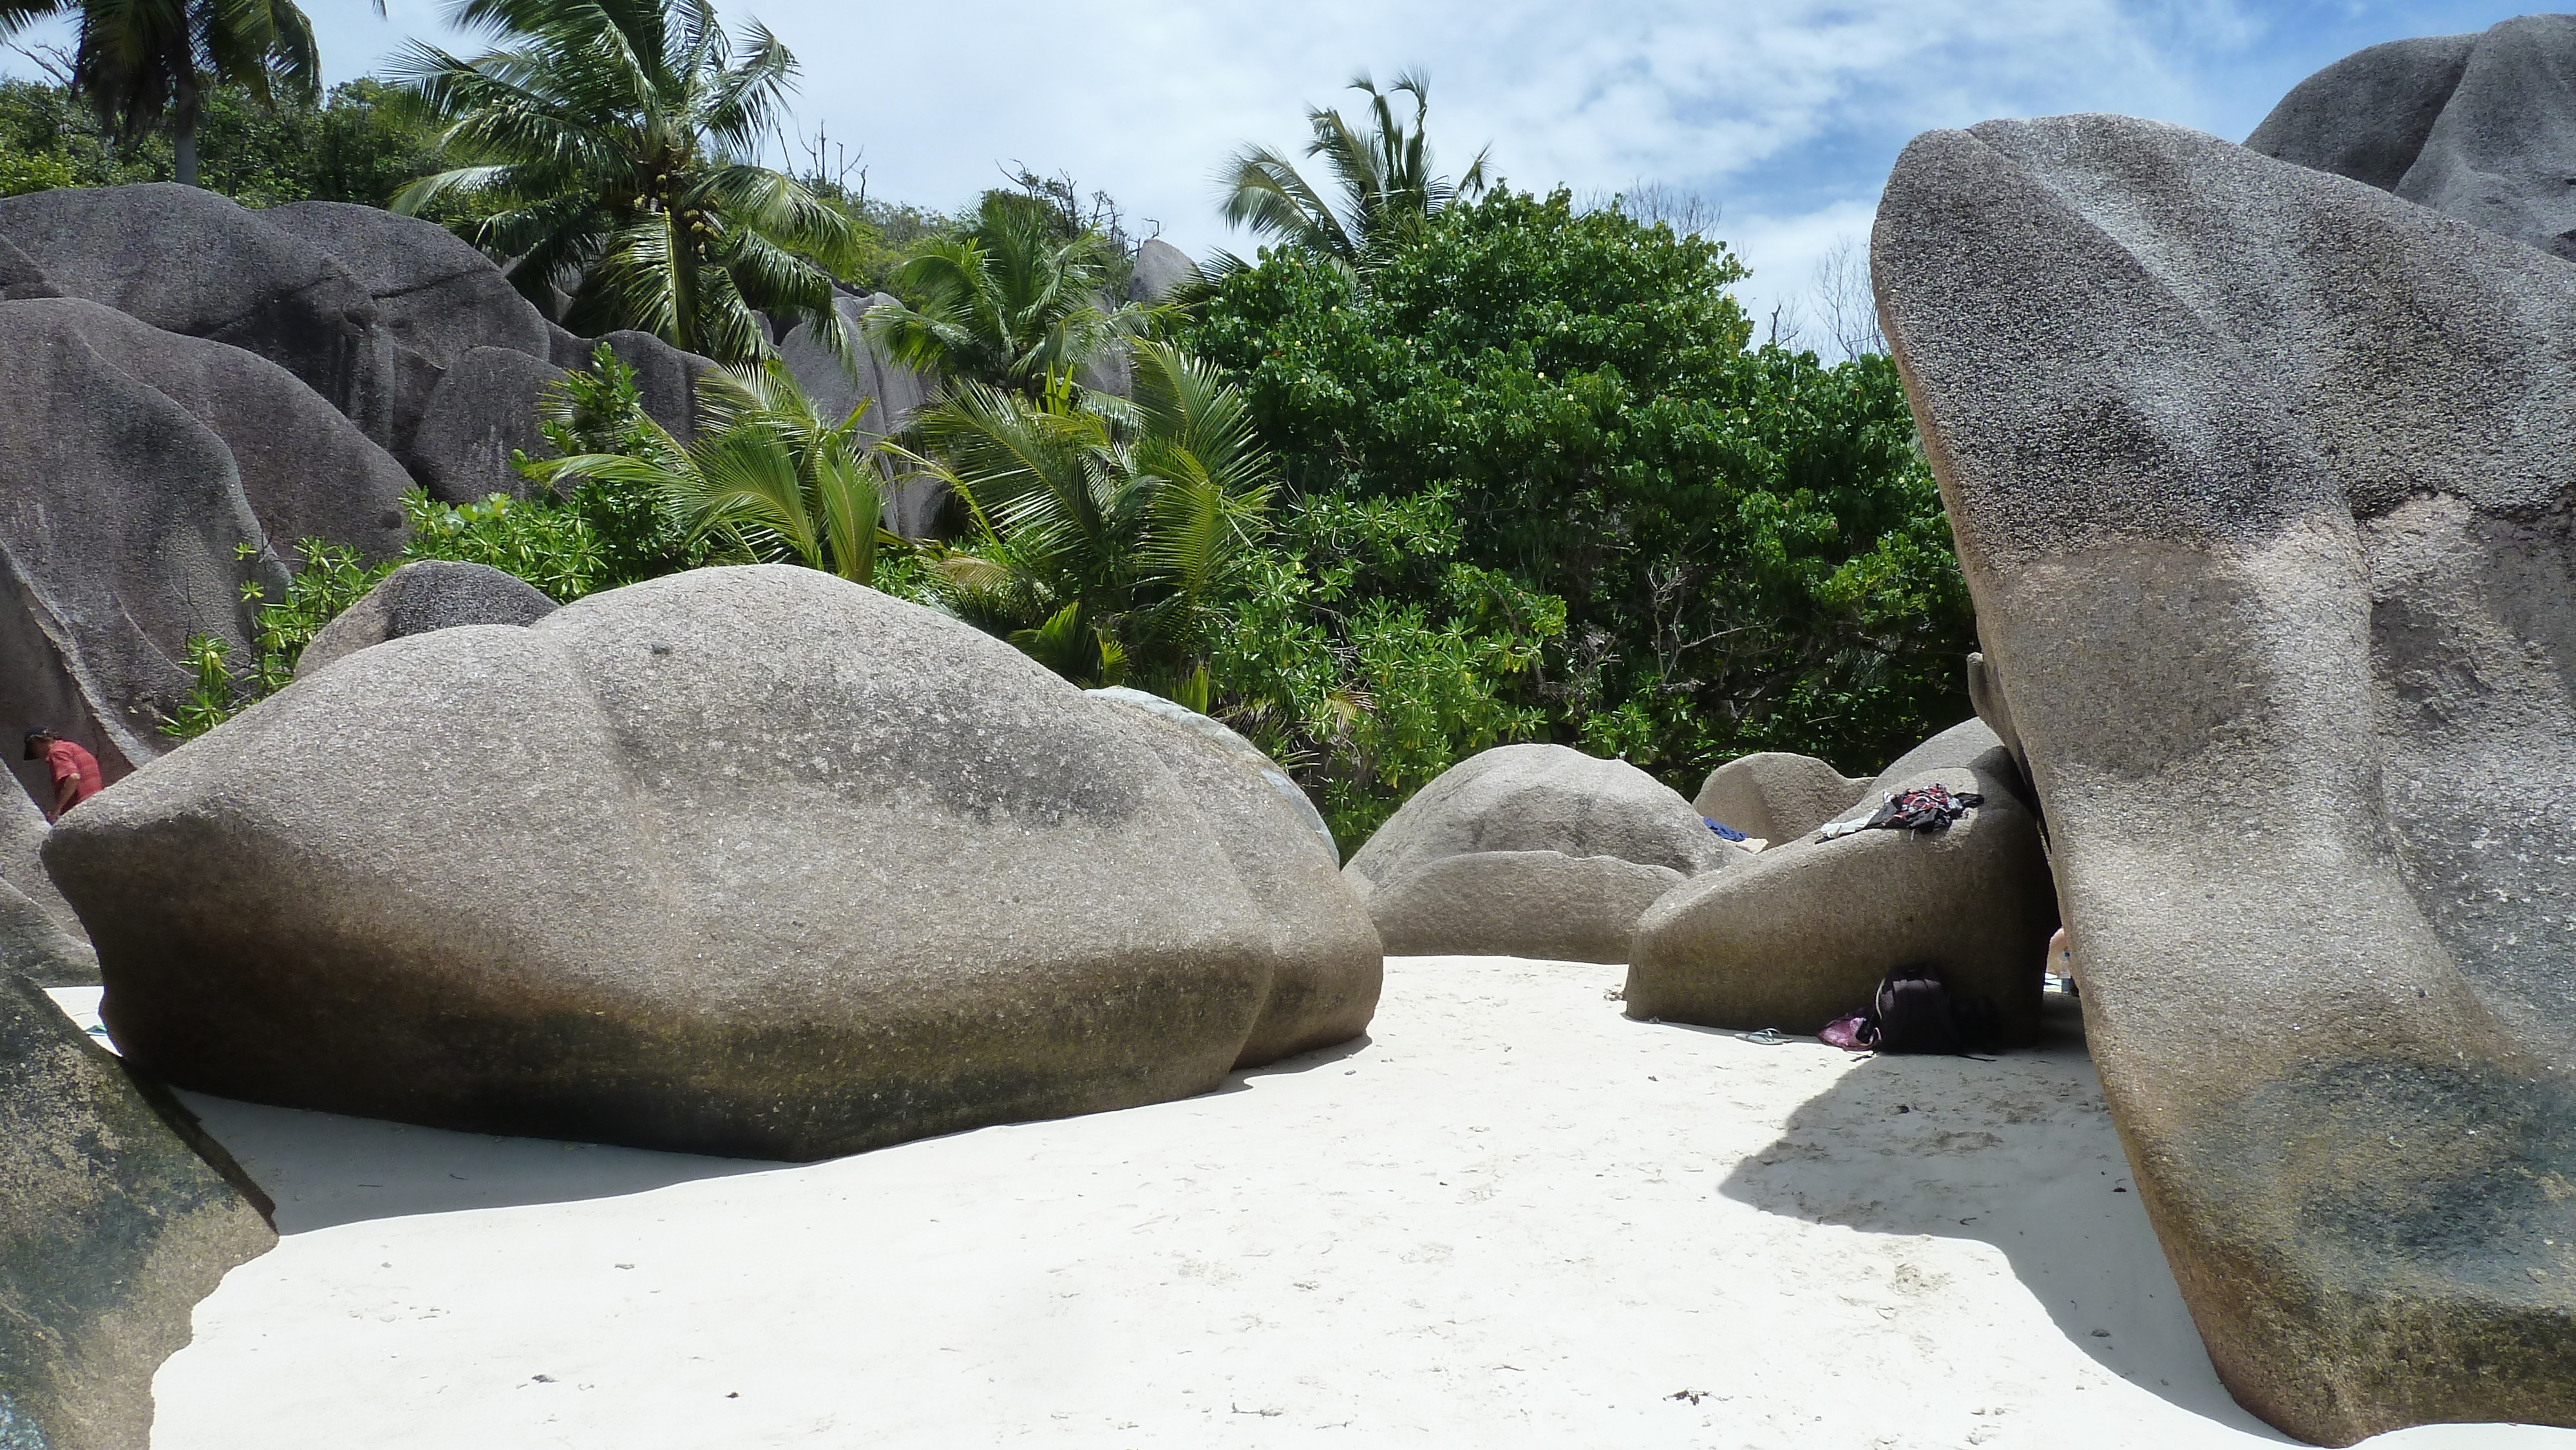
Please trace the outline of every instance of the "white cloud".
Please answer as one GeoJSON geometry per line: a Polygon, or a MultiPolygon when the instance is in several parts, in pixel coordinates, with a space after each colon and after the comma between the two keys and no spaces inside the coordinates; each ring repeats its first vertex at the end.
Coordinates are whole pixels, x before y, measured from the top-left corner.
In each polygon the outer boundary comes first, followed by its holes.
{"type": "MultiPolygon", "coordinates": [[[[1996,116],[2080,109],[2129,111],[2240,134],[2297,77],[2359,44],[2399,34],[2479,27],[2512,10],[2478,3],[2354,5],[2327,19],[2302,4],[2295,28],[2275,18],[2289,0],[1646,0],[1568,6],[1559,0],[1319,0],[1307,5],[1114,0],[852,7],[843,0],[719,0],[728,20],[763,19],[804,61],[799,120],[863,151],[874,194],[939,206],[963,204],[1014,161],[1105,189],[1189,250],[1240,244],[1215,214],[1213,173],[1238,143],[1299,144],[1304,104],[1354,100],[1340,88],[1355,69],[1432,71],[1434,136],[1452,169],[1490,141],[1498,168],[1517,185],[1608,192],[1645,179],[1701,192],[1726,206],[1724,235],[1759,272],[1746,297],[1761,308],[1803,286],[1814,259],[1840,235],[1866,236],[1869,209],[1898,148],[1914,132],[1996,116]]],[[[392,0],[385,20],[364,0],[307,0],[334,79],[370,71],[408,34],[444,38],[441,0],[392,0]]]]}

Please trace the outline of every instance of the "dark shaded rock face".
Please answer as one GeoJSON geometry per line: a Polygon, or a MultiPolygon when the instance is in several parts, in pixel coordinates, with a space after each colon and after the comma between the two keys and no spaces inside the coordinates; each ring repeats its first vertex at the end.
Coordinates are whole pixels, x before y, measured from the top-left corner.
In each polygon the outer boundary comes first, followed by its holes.
{"type": "MultiPolygon", "coordinates": [[[[81,299],[5,303],[20,327],[38,326],[78,335],[98,357],[173,400],[218,437],[234,463],[245,495],[267,536],[283,548],[317,537],[348,547],[371,564],[399,554],[408,533],[401,497],[412,481],[397,462],[286,369],[239,348],[153,328],[114,310],[81,299]]],[[[148,479],[133,479],[128,486],[148,486],[148,479]]]]}
{"type": "Polygon", "coordinates": [[[1985,644],[1986,694],[2000,700],[2044,806],[2095,1058],[2147,1204],[2218,1369],[2241,1402],[2285,1430],[2328,1444],[2439,1420],[2576,1424],[2576,1195],[2568,1192],[2569,1074],[2576,1071],[2576,820],[2562,806],[2576,779],[2576,537],[2575,270],[2555,258],[2363,186],[2165,125],[2102,116],[1992,123],[1917,138],[1892,175],[1873,240],[1881,314],[1948,506],[1985,644]]]}
{"type": "MultiPolygon", "coordinates": [[[[906,428],[929,398],[937,380],[898,364],[864,335],[864,318],[872,308],[896,301],[890,294],[878,293],[863,297],[835,296],[835,307],[844,331],[852,341],[852,357],[846,362],[831,355],[802,323],[780,341],[780,356],[821,416],[837,422],[865,404],[861,427],[879,436],[906,428]]],[[[906,538],[926,537],[934,530],[945,489],[933,479],[914,478],[897,481],[884,502],[883,519],[886,528],[906,538]]]]}
{"type": "Polygon", "coordinates": [[[1344,872],[1364,894],[1387,951],[1396,954],[1506,954],[1548,959],[1609,962],[1627,961],[1631,934],[1644,908],[1688,878],[1745,859],[1742,852],[1714,836],[1688,801],[1625,761],[1596,759],[1561,745],[1524,744],[1491,749],[1461,762],[1420,790],[1354,854],[1344,872]]]}
{"type": "Polygon", "coordinates": [[[2483,33],[2407,40],[2371,47],[2330,66],[2295,87],[2245,142],[2254,151],[2354,179],[2569,259],[2576,255],[2576,51],[2576,15],[2532,15],[2501,22],[2483,33]]]}
{"type": "Polygon", "coordinates": [[[487,565],[445,560],[422,560],[399,567],[336,618],[308,643],[297,661],[296,676],[301,679],[359,651],[392,639],[467,625],[529,626],[557,609],[554,599],[517,577],[487,565]]]}
{"type": "MultiPolygon", "coordinates": [[[[111,315],[79,303],[33,300],[0,304],[0,566],[11,586],[0,598],[0,736],[13,743],[39,725],[75,738],[98,755],[111,780],[167,747],[158,722],[181,703],[193,679],[182,665],[191,636],[209,635],[246,650],[241,586],[256,576],[277,596],[285,581],[223,437],[117,357],[137,358],[157,368],[171,359],[102,321],[111,315]]],[[[235,380],[292,382],[271,370],[247,369],[235,380]]]]}
{"type": "Polygon", "coordinates": [[[387,641],[309,676],[83,806],[48,836],[44,861],[99,947],[109,1024],[136,1067],[227,1096],[458,1127],[761,1157],[811,1159],[984,1124],[1136,1105],[1211,1089],[1237,1064],[1354,1029],[1372,989],[1348,909],[1302,896],[1291,853],[1320,854],[1254,775],[1138,736],[1137,725],[964,624],[807,569],[768,566],[695,571],[589,597],[524,628],[466,626],[387,641]]]}
{"type": "Polygon", "coordinates": [[[372,295],[327,253],[226,199],[193,187],[155,183],[120,187],[63,189],[0,199],[0,235],[36,264],[63,294],[104,304],[157,328],[238,346],[286,368],[380,443],[391,442],[395,362],[392,338],[380,324],[372,295]]]}
{"type": "Polygon", "coordinates": [[[231,1180],[199,1153],[222,1153],[193,1129],[183,1138],[184,1112],[155,1089],[150,1096],[26,981],[0,969],[0,1443],[54,1450],[143,1450],[151,1438],[153,1377],[160,1363],[190,1340],[192,1308],[233,1268],[274,1246],[265,1204],[224,1158],[231,1180]]]}
{"type": "Polygon", "coordinates": [[[431,497],[450,503],[476,502],[497,493],[524,498],[533,486],[512,464],[515,451],[541,458],[554,456],[540,429],[545,390],[566,376],[563,370],[541,358],[502,348],[479,348],[469,351],[443,373],[413,435],[409,453],[414,471],[431,497]]]}
{"type": "Polygon", "coordinates": [[[1956,995],[1982,998],[1992,1006],[2005,1043],[2027,1043],[2039,1034],[2044,947],[2059,922],[2048,867],[2031,813],[2021,801],[2011,756],[1996,744],[1954,762],[1962,738],[1991,737],[1972,721],[1973,730],[1944,732],[1881,775],[1840,818],[1867,817],[1889,792],[1935,785],[1980,795],[1985,802],[1939,833],[1869,830],[1829,840],[1791,838],[1720,872],[1694,879],[1655,902],[1639,919],[1624,997],[1631,1017],[1750,1030],[1769,1027],[1806,1035],[1847,1014],[1870,1010],[1879,982],[1899,968],[1933,967],[1956,995]]]}

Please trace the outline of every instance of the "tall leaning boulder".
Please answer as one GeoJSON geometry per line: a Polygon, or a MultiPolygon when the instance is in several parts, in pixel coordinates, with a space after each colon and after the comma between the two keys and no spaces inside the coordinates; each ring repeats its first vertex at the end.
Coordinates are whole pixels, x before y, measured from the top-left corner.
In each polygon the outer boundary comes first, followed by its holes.
{"type": "Polygon", "coordinates": [[[2576,918],[2576,704],[2576,266],[2366,186],[2153,122],[2087,116],[1988,123],[1913,141],[1890,177],[1872,245],[1881,316],[1948,508],[1998,694],[2044,806],[2096,1064],[2148,1210],[2221,1377],[2246,1407],[2297,1436],[2332,1444],[2440,1420],[2576,1424],[2576,918]]]}
{"type": "Polygon", "coordinates": [[[166,749],[159,722],[181,704],[193,680],[184,663],[191,638],[210,635],[238,652],[248,649],[241,585],[255,577],[277,598],[287,577],[272,553],[225,438],[152,384],[153,369],[130,370],[117,360],[132,354],[97,310],[43,299],[0,303],[0,571],[9,587],[0,593],[0,737],[12,741],[39,726],[76,738],[98,755],[112,779],[166,749]]]}
{"type": "Polygon", "coordinates": [[[273,1247],[267,1201],[165,1093],[137,1082],[22,977],[0,968],[0,1444],[49,1450],[146,1450],[153,1417],[152,1379],[161,1362],[191,1339],[193,1308],[231,1268],[273,1247]]]}
{"type": "Polygon", "coordinates": [[[1367,937],[1304,828],[1210,745],[1159,738],[970,626],[808,569],[760,566],[694,571],[588,597],[524,627],[464,626],[385,641],[302,679],[75,811],[47,837],[44,862],[91,931],[107,986],[102,1012],[131,1063],[177,1084],[242,1098],[445,1126],[803,1160],[987,1124],[1138,1105],[1211,1089],[1232,1069],[1355,1031],[1375,1001],[1367,937]]]}
{"type": "Polygon", "coordinates": [[[394,344],[367,289],[323,249],[220,196],[195,187],[153,183],[109,188],[66,188],[0,199],[0,236],[29,258],[62,294],[100,303],[163,330],[224,342],[266,358],[291,372],[380,443],[391,443],[396,382],[394,344]]]}
{"type": "Polygon", "coordinates": [[[2576,15],[2527,15],[2500,22],[2483,33],[2411,39],[2375,46],[2339,61],[2296,86],[2246,140],[2248,149],[2357,180],[2565,258],[2576,260],[2576,200],[2567,181],[2576,171],[2576,55],[2576,15]]]}
{"type": "Polygon", "coordinates": [[[1415,794],[1354,854],[1343,872],[1366,899],[1387,951],[1397,954],[1503,954],[1571,961],[1626,962],[1636,920],[1656,899],[1692,877],[1744,860],[1744,852],[1715,836],[1688,801],[1635,767],[1556,745],[1524,744],[1490,749],[1455,765],[1415,794]]]}

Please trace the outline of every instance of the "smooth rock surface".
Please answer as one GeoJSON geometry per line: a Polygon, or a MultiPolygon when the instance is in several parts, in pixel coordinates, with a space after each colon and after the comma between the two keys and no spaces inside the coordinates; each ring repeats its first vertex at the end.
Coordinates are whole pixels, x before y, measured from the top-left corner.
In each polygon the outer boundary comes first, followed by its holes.
{"type": "Polygon", "coordinates": [[[34,261],[4,237],[0,237],[0,302],[62,296],[61,292],[34,261]]]}
{"type": "Polygon", "coordinates": [[[0,736],[14,749],[27,729],[46,728],[78,741],[98,756],[110,782],[170,746],[158,724],[181,703],[193,679],[182,665],[192,635],[223,639],[240,659],[248,647],[240,587],[254,577],[277,599],[288,577],[272,553],[225,440],[184,408],[94,344],[96,313],[54,301],[0,303],[0,564],[10,587],[0,601],[0,736]]]}
{"type": "Polygon", "coordinates": [[[1691,880],[1650,905],[1638,920],[1625,998],[1630,1016],[1747,1030],[1769,1027],[1811,1035],[1833,1019],[1870,1008],[1880,981],[1900,967],[1933,967],[1956,996],[1984,998],[2007,1045],[2027,1044],[2038,1032],[2045,947],[2058,922],[2052,884],[2032,816],[2014,791],[2010,756],[1995,746],[1969,765],[1935,768],[1885,784],[1891,791],[1933,785],[1982,795],[1983,803],[1939,833],[1869,830],[1831,840],[1790,840],[1719,872],[1691,880]]]}
{"type": "Polygon", "coordinates": [[[2093,115],[1984,125],[1918,137],[1892,175],[1873,239],[1881,315],[1948,507],[1984,641],[2045,811],[2096,1061],[2151,1213],[2221,1375],[2246,1406],[2297,1436],[2337,1445],[2397,1425],[2481,1419],[2576,1425],[2576,1024],[2566,1007],[2576,983],[2576,823],[2560,805],[2576,784],[2575,371],[2576,271],[2556,258],[2381,192],[2167,125],[2093,115]]]}
{"type": "Polygon", "coordinates": [[[564,377],[564,370],[541,358],[511,349],[486,347],[471,350],[445,370],[416,427],[408,456],[412,468],[431,497],[450,503],[475,502],[497,494],[524,498],[534,486],[511,465],[514,450],[539,458],[555,456],[540,430],[544,390],[564,377]]]}
{"type": "Polygon", "coordinates": [[[529,626],[557,609],[556,601],[525,581],[489,565],[446,560],[421,560],[402,565],[329,623],[303,648],[295,670],[299,680],[359,651],[388,640],[466,625],[529,626]]]}
{"type": "Polygon", "coordinates": [[[1181,286],[1199,278],[1200,272],[1195,262],[1181,248],[1155,237],[1139,245],[1129,286],[1129,300],[1150,305],[1162,304],[1181,286]]]}
{"type": "Polygon", "coordinates": [[[2576,15],[2528,15],[2502,21],[2481,34],[2432,37],[2372,47],[2336,63],[2295,87],[2246,141],[2249,149],[2366,183],[2564,258],[2576,260],[2576,203],[2568,179],[2576,174],[2576,15]]]}
{"type": "Polygon", "coordinates": [[[396,348],[367,290],[325,250],[210,191],[166,182],[114,187],[58,189],[0,199],[0,235],[27,256],[64,295],[102,303],[157,328],[239,346],[286,368],[381,444],[392,440],[396,348]]]}
{"type": "MultiPolygon", "coordinates": [[[[1353,965],[1314,923],[1334,919],[1243,879],[1223,826],[1131,725],[1008,647],[958,622],[808,569],[762,566],[696,571],[591,596],[524,628],[466,626],[385,642],[302,680],[82,807],[47,838],[45,864],[90,928],[107,986],[103,1012],[129,1060],[176,1083],[233,1096],[450,1126],[781,1158],[815,1158],[988,1123],[1101,1110],[1201,1092],[1219,1084],[1260,1032],[1312,1039],[1273,999],[1320,962],[1353,965]]],[[[1309,993],[1337,1023],[1348,994],[1309,993]]]]}
{"type": "Polygon", "coordinates": [[[1846,777],[1828,763],[1812,757],[1785,752],[1759,752],[1735,758],[1710,773],[1693,803],[1698,813],[1765,842],[1784,843],[1798,839],[1851,808],[1861,797],[1867,783],[1846,777]]]}
{"type": "MultiPolygon", "coordinates": [[[[92,1043],[44,995],[12,971],[0,967],[0,1441],[15,1450],[142,1450],[152,1441],[154,1375],[163,1360],[190,1341],[192,1309],[230,1269],[267,1251],[276,1240],[257,1202],[198,1153],[223,1151],[192,1129],[194,1148],[108,1053],[92,1043]]],[[[165,1108],[185,1122],[184,1111],[158,1094],[165,1108]]]]}
{"type": "Polygon", "coordinates": [[[1624,961],[1637,910],[1682,879],[1744,859],[1745,853],[1717,837],[1684,798],[1624,761],[1597,759],[1558,745],[1526,744],[1490,749],[1455,765],[1409,799],[1351,859],[1344,871],[1363,891],[1388,952],[1412,955],[1469,951],[1600,961],[1624,961]]]}
{"type": "MultiPolygon", "coordinates": [[[[836,422],[864,405],[861,428],[879,437],[906,428],[936,390],[936,379],[898,364],[865,334],[864,317],[873,308],[896,301],[890,294],[878,293],[862,297],[836,295],[835,308],[851,345],[852,356],[845,364],[814,339],[808,326],[799,323],[779,344],[779,355],[820,416],[836,422]]],[[[896,481],[888,490],[883,510],[884,525],[903,538],[923,538],[934,532],[946,488],[932,478],[912,477],[896,481]]]]}
{"type": "Polygon", "coordinates": [[[1125,687],[1109,687],[1087,691],[1094,698],[1145,712],[1179,726],[1211,742],[1256,771],[1270,788],[1302,821],[1337,867],[1341,855],[1330,829],[1302,787],[1261,750],[1225,724],[1164,697],[1125,687]]]}
{"type": "Polygon", "coordinates": [[[1314,839],[1321,822],[1302,792],[1266,757],[1223,724],[1157,696],[1121,689],[1089,691],[1160,759],[1219,840],[1236,876],[1270,919],[1280,925],[1277,972],[1266,1003],[1234,1065],[1242,1069],[1350,1040],[1364,1032],[1377,1006],[1384,954],[1366,908],[1341,876],[1328,831],[1314,839]]]}
{"type": "MultiPolygon", "coordinates": [[[[306,538],[319,538],[352,550],[368,564],[398,555],[409,533],[401,499],[412,481],[396,461],[287,369],[238,347],[154,328],[98,303],[68,298],[0,304],[15,320],[4,325],[13,333],[77,334],[96,356],[176,402],[220,439],[239,476],[242,490],[268,538],[289,550],[306,538]]],[[[151,486],[150,476],[124,479],[127,489],[151,486]]]]}

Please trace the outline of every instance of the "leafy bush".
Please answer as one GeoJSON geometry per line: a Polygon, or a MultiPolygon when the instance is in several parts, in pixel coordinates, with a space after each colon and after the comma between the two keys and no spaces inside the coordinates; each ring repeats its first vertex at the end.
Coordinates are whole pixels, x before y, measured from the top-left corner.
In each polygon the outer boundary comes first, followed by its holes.
{"type": "MultiPolygon", "coordinates": [[[[1714,762],[1751,749],[1799,749],[1865,772],[1966,711],[1958,660],[1974,637],[1968,602],[1893,368],[1881,357],[1825,368],[1810,354],[1745,347],[1751,329],[1728,291],[1746,273],[1720,245],[1551,197],[1499,191],[1443,211],[1360,281],[1314,256],[1276,250],[1216,284],[1184,341],[1233,370],[1314,534],[1300,550],[1331,649],[1346,677],[1362,655],[1358,623],[1417,620],[1424,680],[1462,668],[1477,682],[1460,699],[1490,697],[1495,739],[1516,731],[1627,757],[1688,791],[1714,762]],[[1394,548],[1352,523],[1400,506],[1414,507],[1394,548]],[[1359,570],[1337,585],[1332,567],[1356,560],[1359,570]],[[1487,638],[1484,652],[1441,642],[1487,638]]],[[[1219,675],[1239,714],[1280,725],[1318,757],[1308,774],[1327,793],[1360,789],[1359,725],[1338,745],[1286,674],[1219,675]]],[[[1394,731],[1398,754],[1422,740],[1389,792],[1446,762],[1427,727],[1394,731]]],[[[1452,759],[1489,736],[1457,715],[1452,759]]],[[[1383,713],[1403,699],[1393,693],[1337,708],[1383,713]]],[[[1247,617],[1270,618],[1277,602],[1249,600],[1247,617]]]]}
{"type": "MultiPolygon", "coordinates": [[[[265,106],[234,87],[211,93],[201,127],[201,182],[208,188],[255,208],[311,199],[382,205],[398,187],[435,167],[435,133],[411,114],[380,81],[360,80],[333,87],[320,107],[265,106]]],[[[67,186],[104,186],[173,179],[175,166],[170,140],[158,133],[123,142],[101,127],[94,113],[64,87],[21,80],[0,81],[0,196],[67,186]]]]}

